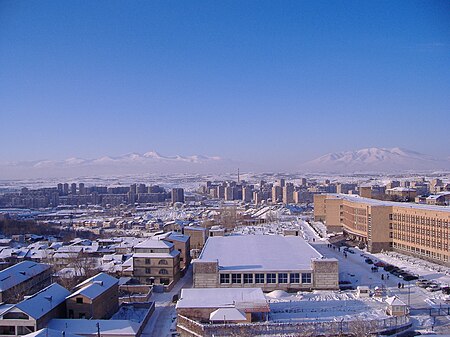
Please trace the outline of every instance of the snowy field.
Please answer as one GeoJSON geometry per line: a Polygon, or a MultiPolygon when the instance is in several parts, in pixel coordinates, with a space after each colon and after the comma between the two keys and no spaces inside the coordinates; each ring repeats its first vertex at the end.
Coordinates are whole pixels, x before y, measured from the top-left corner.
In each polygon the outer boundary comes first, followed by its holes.
{"type": "Polygon", "coordinates": [[[347,292],[346,293],[330,291],[299,292],[296,294],[289,294],[283,291],[277,290],[266,295],[271,307],[270,320],[277,322],[290,321],[332,321],[337,320],[342,321],[374,319],[384,318],[388,317],[385,312],[386,304],[376,300],[370,299],[357,299],[353,293],[347,292]]]}

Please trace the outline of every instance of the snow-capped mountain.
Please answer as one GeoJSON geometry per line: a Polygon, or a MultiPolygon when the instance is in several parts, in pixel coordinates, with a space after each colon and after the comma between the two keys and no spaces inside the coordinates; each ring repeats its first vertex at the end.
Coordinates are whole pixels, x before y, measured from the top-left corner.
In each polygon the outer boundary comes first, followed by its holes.
{"type": "Polygon", "coordinates": [[[327,154],[304,164],[300,167],[302,171],[329,172],[394,172],[412,170],[431,170],[450,169],[450,161],[443,159],[442,160],[434,158],[428,155],[396,147],[394,148],[371,148],[327,154]]]}
{"type": "Polygon", "coordinates": [[[92,159],[70,158],[63,160],[49,160],[16,162],[0,164],[0,170],[4,178],[11,177],[52,177],[78,175],[82,174],[86,175],[99,174],[116,174],[149,173],[153,172],[162,173],[179,173],[184,172],[189,173],[218,172],[232,169],[234,172],[236,165],[231,161],[220,158],[222,157],[201,155],[183,156],[179,155],[171,156],[164,156],[155,151],[151,151],[143,154],[137,153],[131,153],[116,157],[108,156],[104,156],[92,159]]]}

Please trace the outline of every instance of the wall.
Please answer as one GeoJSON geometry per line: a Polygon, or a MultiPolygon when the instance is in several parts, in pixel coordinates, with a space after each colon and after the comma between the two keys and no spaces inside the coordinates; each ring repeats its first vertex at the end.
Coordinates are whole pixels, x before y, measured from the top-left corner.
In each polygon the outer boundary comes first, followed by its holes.
{"type": "Polygon", "coordinates": [[[193,284],[193,288],[205,288],[218,287],[219,282],[218,277],[219,273],[218,272],[218,262],[205,262],[197,260],[193,260],[193,277],[194,275],[193,284]]]}
{"type": "Polygon", "coordinates": [[[313,281],[315,289],[332,289],[339,290],[339,274],[338,261],[335,259],[318,259],[316,260],[312,260],[311,264],[313,271],[313,281]]]}

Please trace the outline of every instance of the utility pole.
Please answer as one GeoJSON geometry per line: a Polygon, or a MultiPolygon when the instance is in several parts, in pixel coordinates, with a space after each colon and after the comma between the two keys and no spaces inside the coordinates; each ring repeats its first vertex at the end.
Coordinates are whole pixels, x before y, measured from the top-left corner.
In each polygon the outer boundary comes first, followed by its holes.
{"type": "Polygon", "coordinates": [[[410,294],[411,290],[410,292],[411,283],[412,282],[408,281],[408,306],[410,311],[410,294]]]}

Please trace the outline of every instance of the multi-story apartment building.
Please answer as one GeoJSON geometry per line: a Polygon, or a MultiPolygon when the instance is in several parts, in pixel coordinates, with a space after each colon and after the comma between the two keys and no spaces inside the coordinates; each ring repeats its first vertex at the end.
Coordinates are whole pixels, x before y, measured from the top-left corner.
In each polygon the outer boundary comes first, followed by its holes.
{"type": "Polygon", "coordinates": [[[134,253],[132,258],[133,260],[133,277],[137,278],[142,284],[159,284],[168,285],[176,283],[180,277],[180,252],[174,248],[174,244],[166,241],[151,238],[138,244],[133,248],[134,253]]]}
{"type": "Polygon", "coordinates": [[[180,269],[185,270],[189,267],[191,259],[190,252],[190,238],[188,235],[184,235],[180,233],[172,232],[168,235],[163,235],[163,240],[164,240],[173,244],[175,249],[180,252],[180,269]]]}
{"type": "Polygon", "coordinates": [[[171,196],[172,202],[173,203],[179,202],[183,203],[185,202],[184,193],[184,189],[182,188],[174,188],[173,187],[171,196]]]}
{"type": "Polygon", "coordinates": [[[283,197],[282,188],[283,187],[276,185],[272,187],[272,202],[274,203],[282,201],[282,195],[283,197]]]}
{"type": "Polygon", "coordinates": [[[190,237],[190,248],[195,249],[202,249],[209,235],[209,230],[210,229],[202,227],[193,225],[191,226],[187,226],[183,228],[183,232],[185,236],[186,235],[190,237]]]}
{"type": "Polygon", "coordinates": [[[450,233],[450,207],[404,203],[389,202],[359,197],[351,195],[335,194],[315,195],[314,202],[314,212],[315,220],[320,220],[325,222],[328,229],[332,231],[341,230],[349,237],[362,242],[366,244],[370,252],[379,252],[383,250],[394,250],[413,255],[439,263],[450,265],[450,253],[449,249],[450,233]]]}

